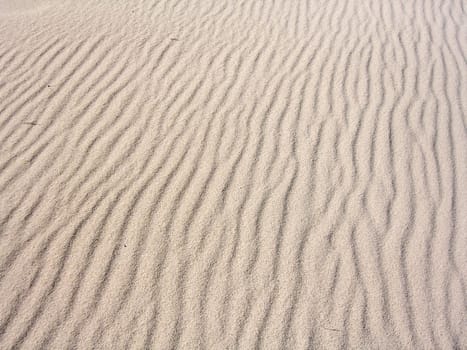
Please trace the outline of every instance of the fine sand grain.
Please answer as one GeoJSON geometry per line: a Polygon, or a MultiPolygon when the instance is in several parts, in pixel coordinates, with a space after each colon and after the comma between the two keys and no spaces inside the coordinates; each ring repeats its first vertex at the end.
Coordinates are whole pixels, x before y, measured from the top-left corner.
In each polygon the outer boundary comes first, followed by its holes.
{"type": "Polygon", "coordinates": [[[467,3],[463,0],[134,0],[0,0],[0,349],[467,349],[467,3]]]}

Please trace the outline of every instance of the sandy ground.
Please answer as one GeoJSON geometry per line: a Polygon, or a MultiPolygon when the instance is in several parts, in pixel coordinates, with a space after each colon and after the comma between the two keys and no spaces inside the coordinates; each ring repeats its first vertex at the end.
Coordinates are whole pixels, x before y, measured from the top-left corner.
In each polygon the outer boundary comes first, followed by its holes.
{"type": "Polygon", "coordinates": [[[0,0],[0,349],[467,349],[467,4],[461,0],[296,0],[153,0],[117,1],[0,0]]]}

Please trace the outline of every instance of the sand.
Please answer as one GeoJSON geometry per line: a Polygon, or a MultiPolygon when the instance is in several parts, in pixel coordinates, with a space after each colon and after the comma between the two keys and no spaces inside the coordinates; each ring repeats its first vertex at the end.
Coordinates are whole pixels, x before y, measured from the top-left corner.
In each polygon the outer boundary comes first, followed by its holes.
{"type": "Polygon", "coordinates": [[[239,0],[160,0],[116,1],[0,0],[0,349],[467,349],[467,4],[461,0],[328,0],[239,0]]]}

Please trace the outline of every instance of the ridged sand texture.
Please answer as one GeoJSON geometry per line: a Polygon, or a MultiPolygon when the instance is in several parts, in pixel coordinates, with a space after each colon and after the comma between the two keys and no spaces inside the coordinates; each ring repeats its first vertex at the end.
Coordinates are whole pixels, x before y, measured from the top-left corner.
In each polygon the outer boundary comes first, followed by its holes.
{"type": "Polygon", "coordinates": [[[64,1],[0,0],[0,349],[467,349],[467,3],[462,0],[214,0],[64,1]]]}

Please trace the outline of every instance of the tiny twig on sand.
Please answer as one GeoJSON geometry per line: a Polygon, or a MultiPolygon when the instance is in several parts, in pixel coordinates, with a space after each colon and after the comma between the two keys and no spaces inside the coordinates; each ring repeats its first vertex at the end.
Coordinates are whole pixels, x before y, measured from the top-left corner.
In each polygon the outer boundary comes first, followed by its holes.
{"type": "Polygon", "coordinates": [[[322,328],[323,328],[330,331],[341,332],[341,330],[333,328],[330,328],[322,326],[322,328]]]}

